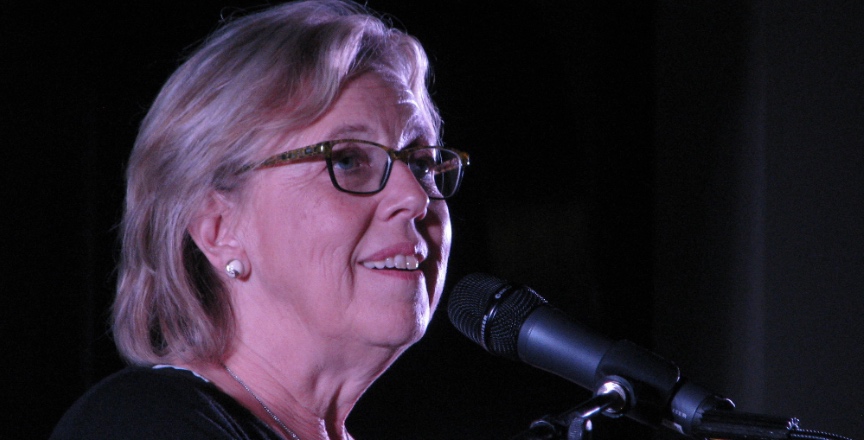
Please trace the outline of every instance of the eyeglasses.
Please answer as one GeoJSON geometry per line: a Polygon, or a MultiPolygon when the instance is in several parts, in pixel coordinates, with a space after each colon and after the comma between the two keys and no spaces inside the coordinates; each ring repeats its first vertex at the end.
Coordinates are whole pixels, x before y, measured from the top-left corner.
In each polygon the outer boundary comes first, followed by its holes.
{"type": "Polygon", "coordinates": [[[240,169],[239,174],[249,171],[286,165],[296,161],[320,155],[324,156],[332,183],[337,190],[353,194],[375,194],[385,187],[395,160],[405,162],[430,199],[440,200],[453,196],[459,188],[465,168],[470,164],[469,155],[458,150],[436,146],[427,146],[413,147],[397,150],[369,141],[353,139],[342,139],[328,141],[289,151],[270,157],[260,162],[246,165],[240,169]]]}

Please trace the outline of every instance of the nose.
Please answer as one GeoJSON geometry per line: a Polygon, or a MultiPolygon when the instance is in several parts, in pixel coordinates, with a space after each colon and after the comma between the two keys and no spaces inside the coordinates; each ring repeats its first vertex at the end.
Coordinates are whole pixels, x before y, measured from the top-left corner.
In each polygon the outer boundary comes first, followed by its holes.
{"type": "Polygon", "coordinates": [[[423,219],[426,215],[430,200],[425,190],[417,180],[407,164],[401,161],[395,161],[392,166],[391,172],[387,182],[382,192],[383,198],[378,211],[388,219],[399,216],[415,219],[423,219]]]}

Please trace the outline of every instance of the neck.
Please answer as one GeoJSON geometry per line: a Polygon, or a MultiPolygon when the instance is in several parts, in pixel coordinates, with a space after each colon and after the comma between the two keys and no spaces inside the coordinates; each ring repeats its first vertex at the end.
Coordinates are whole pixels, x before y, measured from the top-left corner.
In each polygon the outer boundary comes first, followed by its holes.
{"type": "Polygon", "coordinates": [[[244,381],[237,376],[230,368],[223,364],[222,365],[223,369],[239,384],[256,400],[267,413],[273,421],[275,421],[282,432],[290,436],[292,440],[300,440],[296,433],[285,425],[285,423],[259,398],[244,381]]]}
{"type": "Polygon", "coordinates": [[[368,387],[392,362],[402,350],[388,349],[365,350],[362,356],[350,356],[351,350],[329,350],[341,354],[334,357],[321,352],[321,344],[309,347],[298,341],[292,341],[291,348],[267,350],[241,341],[235,344],[234,350],[222,363],[192,364],[185,366],[206,377],[276,431],[291,439],[291,431],[301,440],[350,440],[344,424],[353,406],[368,387]]]}

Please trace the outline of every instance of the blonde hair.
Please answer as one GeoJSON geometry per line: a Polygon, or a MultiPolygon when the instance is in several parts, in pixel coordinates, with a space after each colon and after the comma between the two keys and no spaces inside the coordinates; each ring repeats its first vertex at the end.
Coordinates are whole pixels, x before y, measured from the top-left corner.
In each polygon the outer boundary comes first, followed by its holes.
{"type": "Polygon", "coordinates": [[[317,0],[283,4],[226,22],[170,76],[144,119],[128,164],[126,204],[122,224],[122,248],[117,295],[113,310],[115,341],[122,356],[129,362],[142,365],[182,361],[219,361],[229,349],[235,326],[225,285],[186,231],[194,215],[213,191],[236,192],[242,189],[246,176],[235,174],[245,164],[254,161],[269,141],[308,125],[328,110],[347,81],[369,71],[413,94],[425,126],[431,127],[434,142],[440,131],[440,118],[427,92],[428,59],[419,42],[359,5],[338,0],[317,0]]]}

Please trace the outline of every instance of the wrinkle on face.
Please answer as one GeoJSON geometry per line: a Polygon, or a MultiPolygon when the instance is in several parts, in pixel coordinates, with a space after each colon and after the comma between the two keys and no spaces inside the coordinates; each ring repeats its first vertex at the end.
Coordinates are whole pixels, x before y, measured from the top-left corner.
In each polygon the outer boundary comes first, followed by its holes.
{"type": "MultiPolygon", "coordinates": [[[[398,175],[402,188],[390,181],[382,192],[369,195],[348,194],[334,188],[323,160],[318,159],[258,171],[249,194],[245,237],[250,246],[253,271],[261,272],[255,280],[268,303],[258,306],[265,313],[278,313],[282,316],[295,316],[292,321],[303,326],[303,332],[325,338],[343,338],[354,343],[404,348],[422,335],[440,299],[451,239],[449,213],[445,202],[425,200],[422,214],[414,204],[412,214],[406,215],[405,205],[398,216],[381,216],[385,205],[405,203],[414,195],[422,189],[403,185],[412,175],[400,167],[398,175]],[[409,281],[365,268],[360,260],[387,248],[420,239],[429,250],[421,269],[424,282],[409,281]]],[[[279,150],[284,151],[337,138],[356,137],[396,148],[403,148],[414,143],[425,144],[435,139],[410,93],[400,92],[373,78],[363,76],[347,86],[332,109],[312,125],[289,136],[279,150]]]]}

